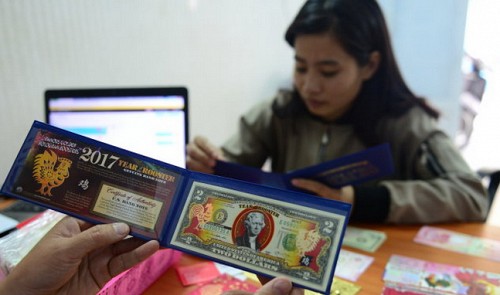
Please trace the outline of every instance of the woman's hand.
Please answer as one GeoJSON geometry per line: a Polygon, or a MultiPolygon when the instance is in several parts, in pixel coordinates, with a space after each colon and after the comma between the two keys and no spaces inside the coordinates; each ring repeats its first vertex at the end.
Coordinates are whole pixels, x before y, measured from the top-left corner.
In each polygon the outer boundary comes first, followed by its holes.
{"type": "Polygon", "coordinates": [[[50,230],[0,284],[0,294],[25,294],[29,295],[62,294],[96,294],[110,279],[149,257],[159,249],[158,241],[145,242],[135,238],[126,238],[130,230],[128,225],[121,223],[94,225],[71,217],[65,217],[50,230]]]}
{"type": "Polygon", "coordinates": [[[217,160],[224,160],[223,154],[222,150],[209,142],[207,138],[199,136],[194,138],[193,142],[190,142],[187,147],[187,168],[191,170],[200,172],[213,174],[215,165],[217,160]]]}
{"type": "Polygon", "coordinates": [[[293,287],[291,281],[285,278],[276,278],[266,283],[258,290],[254,293],[243,291],[230,291],[223,294],[225,295],[283,295],[304,295],[304,291],[305,290],[293,287]]]}
{"type": "Polygon", "coordinates": [[[309,191],[321,197],[340,201],[352,204],[354,203],[355,196],[354,195],[354,190],[352,186],[345,186],[340,189],[334,189],[323,184],[317,181],[310,180],[306,179],[293,179],[292,183],[295,187],[309,191]]]}

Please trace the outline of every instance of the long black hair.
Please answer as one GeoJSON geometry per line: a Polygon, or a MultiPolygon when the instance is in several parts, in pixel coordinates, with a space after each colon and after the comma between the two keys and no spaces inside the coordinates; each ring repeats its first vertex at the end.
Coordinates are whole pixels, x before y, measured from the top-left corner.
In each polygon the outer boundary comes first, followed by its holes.
{"type": "MultiPolygon", "coordinates": [[[[364,82],[362,88],[351,109],[340,120],[352,123],[357,133],[367,146],[379,143],[380,138],[376,138],[374,129],[379,118],[389,116],[396,117],[403,114],[415,105],[422,107],[429,115],[435,118],[439,117],[438,111],[429,106],[424,99],[416,96],[406,84],[401,74],[394,55],[387,26],[381,9],[375,0],[309,0],[304,4],[286,32],[285,38],[289,45],[293,47],[297,37],[303,35],[329,33],[338,40],[345,51],[354,57],[359,66],[365,66],[369,62],[371,54],[377,50],[380,54],[380,62],[376,71],[370,79],[364,82]]],[[[299,94],[295,89],[291,109],[306,109],[299,94]]]]}

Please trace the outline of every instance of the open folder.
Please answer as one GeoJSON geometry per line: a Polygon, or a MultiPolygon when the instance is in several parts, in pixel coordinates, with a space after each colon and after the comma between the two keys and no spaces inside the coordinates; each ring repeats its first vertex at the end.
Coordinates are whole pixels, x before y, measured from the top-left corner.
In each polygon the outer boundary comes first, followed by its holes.
{"type": "Polygon", "coordinates": [[[286,276],[296,285],[322,293],[329,293],[337,261],[351,208],[350,204],[321,198],[298,192],[284,190],[218,176],[194,172],[36,121],[32,125],[1,189],[3,194],[27,201],[95,223],[125,222],[131,226],[131,235],[147,240],[156,239],[162,246],[175,249],[269,277],[286,276]]]}
{"type": "Polygon", "coordinates": [[[283,189],[296,190],[300,190],[291,184],[291,180],[295,178],[304,178],[318,181],[334,188],[338,188],[348,185],[353,185],[376,179],[392,174],[394,170],[389,144],[385,143],[380,145],[375,146],[359,152],[301,169],[296,170],[286,173],[279,173],[265,172],[260,169],[229,162],[221,161],[217,161],[215,168],[215,174],[218,175],[283,189]]]}

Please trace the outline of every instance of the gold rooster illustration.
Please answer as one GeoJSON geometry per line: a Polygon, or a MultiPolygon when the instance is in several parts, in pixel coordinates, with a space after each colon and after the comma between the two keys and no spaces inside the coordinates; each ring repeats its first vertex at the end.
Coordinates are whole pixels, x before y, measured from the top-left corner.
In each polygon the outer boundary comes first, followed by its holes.
{"type": "Polygon", "coordinates": [[[213,211],[213,206],[210,202],[204,206],[200,204],[196,204],[191,207],[189,213],[189,217],[191,220],[194,216],[195,217],[197,218],[198,222],[196,229],[201,230],[206,223],[212,219],[213,211]]]}
{"type": "Polygon", "coordinates": [[[311,230],[300,229],[297,235],[296,244],[299,254],[297,255],[302,256],[304,256],[306,252],[310,252],[316,248],[321,239],[321,237],[317,229],[311,230]]]}
{"type": "Polygon", "coordinates": [[[36,191],[45,196],[52,196],[51,191],[54,187],[60,186],[69,176],[69,169],[72,163],[69,159],[58,157],[56,153],[50,150],[46,150],[43,154],[36,155],[34,163],[33,172],[33,176],[37,182],[41,185],[40,189],[36,191]]]}

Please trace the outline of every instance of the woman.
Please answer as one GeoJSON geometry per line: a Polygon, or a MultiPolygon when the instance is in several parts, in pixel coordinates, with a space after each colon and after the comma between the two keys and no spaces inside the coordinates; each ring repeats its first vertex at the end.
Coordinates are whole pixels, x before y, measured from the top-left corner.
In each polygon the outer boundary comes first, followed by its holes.
{"type": "Polygon", "coordinates": [[[285,38],[295,51],[294,91],[280,91],[272,101],[259,104],[241,118],[239,133],[234,136],[220,149],[198,136],[188,147],[188,169],[211,173],[217,159],[224,159],[259,168],[270,157],[273,172],[284,172],[305,167],[353,153],[384,142],[390,143],[396,172],[387,178],[357,186],[349,186],[336,190],[318,182],[304,179],[293,179],[293,185],[323,197],[353,203],[352,221],[400,223],[427,223],[461,221],[483,221],[487,213],[488,204],[485,190],[475,174],[468,166],[450,140],[437,126],[438,112],[412,93],[401,76],[393,53],[387,28],[381,9],[375,0],[312,0],[306,2],[286,32],[285,38]]]}

